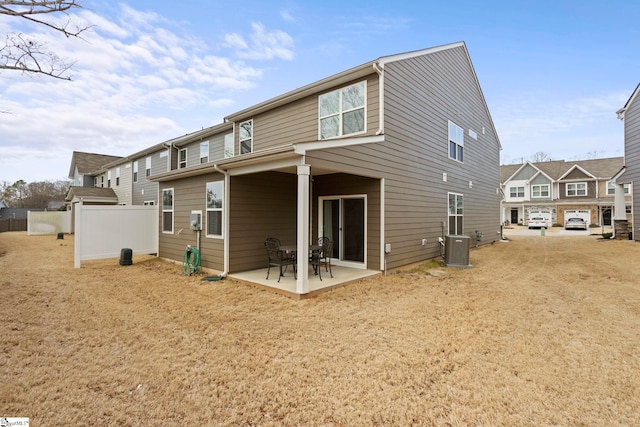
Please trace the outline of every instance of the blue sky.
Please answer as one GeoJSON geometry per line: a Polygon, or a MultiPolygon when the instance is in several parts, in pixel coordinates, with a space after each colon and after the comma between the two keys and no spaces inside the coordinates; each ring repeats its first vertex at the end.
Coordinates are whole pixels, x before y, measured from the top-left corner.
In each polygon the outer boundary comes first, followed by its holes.
{"type": "Polygon", "coordinates": [[[627,1],[463,1],[453,2],[405,1],[303,1],[299,0],[245,1],[132,1],[80,0],[84,8],[74,13],[74,18],[94,27],[82,40],[65,39],[58,34],[5,17],[0,17],[0,36],[11,31],[36,33],[62,56],[75,61],[72,83],[4,71],[0,75],[0,182],[66,179],[73,150],[125,156],[168,139],[220,123],[225,116],[283,93],[379,57],[465,40],[502,144],[502,163],[514,163],[529,159],[537,152],[549,153],[553,159],[572,160],[623,155],[623,124],[615,116],[640,81],[640,3],[627,1]]]}

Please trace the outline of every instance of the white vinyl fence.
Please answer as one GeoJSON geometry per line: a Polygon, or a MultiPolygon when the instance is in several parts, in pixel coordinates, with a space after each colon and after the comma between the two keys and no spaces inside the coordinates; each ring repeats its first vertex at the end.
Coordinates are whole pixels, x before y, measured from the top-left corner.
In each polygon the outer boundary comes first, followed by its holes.
{"type": "Polygon", "coordinates": [[[75,245],[74,264],[75,268],[80,268],[81,261],[119,257],[123,248],[131,249],[133,254],[158,254],[159,230],[159,217],[158,206],[108,206],[86,205],[79,203],[74,205],[75,215],[75,245]]]}
{"type": "Polygon", "coordinates": [[[43,212],[37,211],[27,211],[27,229],[28,235],[56,234],[59,233],[72,233],[72,215],[71,211],[47,211],[43,212]]]}

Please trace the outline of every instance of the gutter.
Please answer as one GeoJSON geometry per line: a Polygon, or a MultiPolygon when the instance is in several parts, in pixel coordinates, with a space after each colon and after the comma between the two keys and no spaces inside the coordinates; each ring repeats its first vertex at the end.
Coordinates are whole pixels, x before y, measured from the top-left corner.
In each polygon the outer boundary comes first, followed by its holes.
{"type": "Polygon", "coordinates": [[[384,67],[378,62],[374,62],[373,67],[375,71],[379,76],[379,128],[375,135],[384,135],[384,67]]]}
{"type": "Polygon", "coordinates": [[[223,271],[220,275],[223,279],[227,276],[229,268],[229,209],[230,195],[229,191],[230,185],[230,181],[229,172],[219,168],[217,164],[214,164],[214,169],[225,177],[224,182],[224,203],[223,216],[224,214],[223,223],[223,237],[224,241],[223,246],[223,271]]]}

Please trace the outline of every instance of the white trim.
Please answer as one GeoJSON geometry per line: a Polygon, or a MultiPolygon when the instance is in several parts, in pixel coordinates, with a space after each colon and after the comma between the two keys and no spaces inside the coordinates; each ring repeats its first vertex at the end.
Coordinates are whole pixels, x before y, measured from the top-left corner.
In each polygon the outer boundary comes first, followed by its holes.
{"type": "Polygon", "coordinates": [[[385,141],[384,135],[377,135],[375,136],[371,136],[335,139],[327,140],[322,140],[311,142],[299,143],[293,144],[295,154],[305,155],[309,151],[324,149],[338,148],[359,145],[374,143],[381,143],[385,141]]]}
{"type": "Polygon", "coordinates": [[[340,233],[338,237],[339,241],[339,257],[331,259],[334,265],[360,269],[366,269],[368,260],[367,248],[368,238],[368,199],[367,194],[350,194],[346,195],[331,195],[318,197],[318,238],[324,236],[323,205],[324,200],[339,200],[340,206],[339,211],[339,225],[340,233]],[[342,260],[344,247],[343,232],[342,234],[343,224],[343,215],[342,201],[345,199],[364,199],[364,218],[363,253],[363,262],[349,261],[342,260]]]}
{"type": "Polygon", "coordinates": [[[174,234],[175,228],[175,213],[176,209],[175,202],[175,191],[173,187],[169,188],[162,188],[162,196],[160,200],[160,210],[162,214],[161,221],[161,232],[164,234],[174,234]],[[171,191],[172,197],[172,206],[171,210],[164,210],[164,191],[171,191]],[[164,231],[164,212],[172,212],[172,218],[171,231],[164,231]]]}
{"type": "Polygon", "coordinates": [[[565,196],[568,197],[584,197],[588,196],[588,187],[587,182],[583,181],[579,182],[569,182],[565,184],[565,196]],[[584,194],[578,194],[578,185],[583,183],[585,192],[584,194]],[[569,186],[571,185],[575,185],[576,194],[572,195],[569,194],[569,186]]]}
{"type": "Polygon", "coordinates": [[[254,122],[252,118],[241,122],[238,124],[238,128],[242,130],[242,125],[246,123],[250,123],[250,137],[248,138],[242,139],[240,130],[238,133],[239,139],[238,137],[239,143],[239,155],[244,155],[249,154],[254,152],[254,144],[253,144],[255,136],[254,122]],[[243,141],[250,141],[250,151],[242,154],[242,145],[243,141]]]}
{"type": "Polygon", "coordinates": [[[319,94],[317,98],[318,108],[318,118],[317,120],[318,132],[317,136],[319,141],[324,141],[351,136],[365,134],[367,131],[367,117],[368,111],[367,107],[368,97],[368,83],[366,79],[361,81],[337,88],[327,92],[319,94]],[[346,110],[343,109],[343,98],[342,94],[344,90],[358,85],[362,85],[364,86],[363,90],[364,100],[363,106],[346,110]],[[350,133],[345,135],[343,132],[343,117],[345,113],[358,110],[361,108],[363,109],[363,129],[362,131],[350,133]],[[321,108],[320,101],[321,97],[338,92],[339,99],[338,112],[327,116],[321,116],[320,113],[321,108]],[[338,116],[338,134],[332,137],[322,138],[321,125],[321,120],[334,116],[338,116]]]}
{"type": "MultiPolygon", "coordinates": [[[[531,198],[534,199],[546,199],[551,198],[551,189],[550,184],[531,184],[530,193],[531,191],[531,198]],[[537,196],[534,195],[534,187],[544,187],[542,186],[547,187],[547,192],[549,193],[545,196],[541,195],[537,196]]],[[[542,191],[539,192],[542,193],[542,191]]]]}
{"type": "Polygon", "coordinates": [[[380,270],[384,270],[386,274],[386,254],[384,248],[386,238],[385,233],[385,178],[381,178],[380,181],[380,239],[380,270]]]}
{"type": "MultiPolygon", "coordinates": [[[[224,238],[225,232],[224,226],[225,210],[225,206],[224,204],[226,199],[225,190],[225,181],[226,180],[222,179],[205,182],[205,206],[206,218],[205,237],[208,238],[215,238],[220,239],[224,238]],[[207,199],[208,197],[208,188],[209,184],[220,184],[222,187],[222,192],[223,192],[221,200],[222,202],[222,208],[209,208],[207,199]],[[221,212],[220,218],[221,234],[209,234],[209,219],[208,212],[221,212]]],[[[202,223],[205,222],[203,219],[202,223]]]]}

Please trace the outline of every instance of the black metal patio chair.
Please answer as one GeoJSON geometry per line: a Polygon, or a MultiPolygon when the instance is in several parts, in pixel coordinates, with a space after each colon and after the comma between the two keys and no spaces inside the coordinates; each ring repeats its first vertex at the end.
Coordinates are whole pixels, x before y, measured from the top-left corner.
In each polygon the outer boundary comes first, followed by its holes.
{"type": "Polygon", "coordinates": [[[318,262],[318,267],[324,264],[325,270],[329,272],[331,277],[333,278],[331,267],[331,260],[333,252],[333,240],[327,237],[323,236],[318,239],[318,244],[322,247],[319,261],[318,262]]]}
{"type": "Polygon", "coordinates": [[[280,282],[280,278],[283,277],[286,270],[289,265],[293,266],[294,278],[297,279],[296,270],[296,260],[294,252],[290,254],[280,249],[280,240],[277,238],[267,238],[264,243],[268,257],[268,270],[266,279],[269,280],[270,270],[272,266],[279,268],[279,275],[278,282],[280,282]]]}

